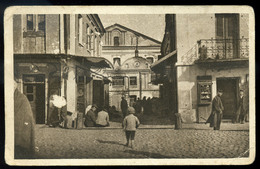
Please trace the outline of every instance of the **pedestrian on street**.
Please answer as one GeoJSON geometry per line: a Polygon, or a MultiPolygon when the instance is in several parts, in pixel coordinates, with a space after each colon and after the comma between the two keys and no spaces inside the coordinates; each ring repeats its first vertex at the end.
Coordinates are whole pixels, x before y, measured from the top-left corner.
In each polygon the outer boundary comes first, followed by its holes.
{"type": "Polygon", "coordinates": [[[87,113],[85,116],[85,120],[84,125],[87,127],[94,127],[96,124],[96,115],[95,113],[97,109],[98,108],[96,104],[93,104],[91,108],[87,113]]]}
{"type": "Polygon", "coordinates": [[[123,115],[123,119],[125,117],[127,112],[128,104],[124,97],[125,96],[121,97],[122,101],[121,99],[121,110],[123,115]]]}
{"type": "Polygon", "coordinates": [[[26,96],[19,91],[18,92],[16,80],[14,83],[14,135],[15,133],[14,138],[15,139],[14,146],[15,144],[14,151],[14,158],[17,159],[29,159],[34,158],[35,148],[35,121],[31,107],[31,106],[26,96]]]}
{"type": "Polygon", "coordinates": [[[246,113],[246,99],[244,97],[244,91],[242,90],[240,90],[240,94],[238,104],[237,110],[235,114],[234,121],[235,123],[239,123],[239,121],[242,125],[245,121],[246,113]]]}
{"type": "Polygon", "coordinates": [[[136,129],[139,127],[140,123],[137,117],[133,115],[135,114],[135,109],[133,107],[129,107],[128,110],[128,115],[124,118],[123,123],[123,128],[125,132],[126,138],[127,141],[126,146],[129,146],[129,144],[131,148],[134,148],[134,142],[136,129]]]}
{"type": "Polygon", "coordinates": [[[147,112],[147,106],[146,102],[147,104],[146,96],[144,96],[141,103],[142,103],[142,105],[143,113],[146,114],[147,112]]]}
{"type": "Polygon", "coordinates": [[[211,114],[206,122],[206,123],[210,123],[210,127],[214,127],[214,130],[220,130],[221,120],[222,120],[223,112],[224,108],[221,100],[221,95],[222,97],[223,92],[222,90],[218,90],[217,94],[212,101],[212,110],[211,114]]]}
{"type": "Polygon", "coordinates": [[[140,114],[141,112],[141,107],[142,109],[141,105],[141,101],[139,97],[138,96],[138,100],[137,98],[135,109],[137,114],[140,114]]]}
{"type": "Polygon", "coordinates": [[[97,127],[105,127],[109,126],[109,115],[106,109],[103,108],[101,112],[100,110],[97,115],[96,126],[97,127]]]}

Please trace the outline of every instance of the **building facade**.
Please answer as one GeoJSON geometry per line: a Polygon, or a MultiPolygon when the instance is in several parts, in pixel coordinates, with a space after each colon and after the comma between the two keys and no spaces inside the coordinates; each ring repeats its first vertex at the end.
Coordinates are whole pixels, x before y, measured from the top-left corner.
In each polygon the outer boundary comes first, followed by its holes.
{"type": "Polygon", "coordinates": [[[107,78],[100,74],[96,73],[98,69],[110,66],[108,61],[101,57],[101,37],[104,35],[105,31],[98,15],[78,14],[49,14],[45,15],[25,14],[23,15],[13,15],[13,22],[14,62],[15,75],[18,80],[18,89],[27,96],[32,108],[37,123],[40,124],[48,123],[49,108],[49,99],[51,95],[56,93],[61,96],[65,96],[67,101],[67,110],[71,112],[84,112],[87,105],[95,103],[100,105],[104,105],[106,101],[105,92],[108,87],[107,78]]]}
{"type": "Polygon", "coordinates": [[[176,112],[180,113],[184,122],[202,122],[207,119],[211,111],[211,102],[216,94],[218,89],[222,89],[224,93],[222,97],[222,101],[224,106],[223,118],[232,119],[236,111],[239,95],[239,90],[243,89],[248,100],[249,68],[249,26],[249,14],[238,13],[236,14],[172,14],[166,15],[166,29],[162,49],[162,58],[157,62],[152,65],[152,70],[156,71],[159,76],[157,80],[162,81],[166,89],[168,84],[172,82],[169,88],[174,95],[165,93],[164,97],[175,97],[173,104],[176,112]],[[165,74],[167,78],[163,78],[160,74],[165,74]],[[162,66],[165,69],[161,70],[162,66]]]}
{"type": "Polygon", "coordinates": [[[151,81],[153,77],[153,73],[150,68],[150,65],[154,62],[158,60],[158,55],[160,55],[160,50],[161,42],[128,28],[123,26],[119,24],[115,24],[105,28],[106,32],[102,39],[103,45],[102,56],[108,60],[113,64],[113,69],[106,69],[106,74],[113,80],[109,87],[109,102],[110,106],[115,106],[120,111],[120,105],[121,97],[125,96],[128,101],[128,104],[132,106],[133,102],[138,98],[142,99],[144,96],[152,98],[153,97],[159,97],[159,86],[151,84],[151,81]]]}

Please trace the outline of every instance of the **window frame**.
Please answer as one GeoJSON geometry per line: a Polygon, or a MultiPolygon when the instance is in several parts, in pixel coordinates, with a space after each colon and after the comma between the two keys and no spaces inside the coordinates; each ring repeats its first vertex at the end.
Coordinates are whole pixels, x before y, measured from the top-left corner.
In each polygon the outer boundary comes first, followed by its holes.
{"type": "Polygon", "coordinates": [[[112,77],[112,85],[115,86],[124,86],[125,85],[125,81],[124,76],[116,76],[112,77]]]}
{"type": "Polygon", "coordinates": [[[135,76],[130,76],[129,78],[129,82],[130,86],[137,86],[137,77],[135,76]],[[133,83],[134,80],[135,83],[133,83]]]}
{"type": "Polygon", "coordinates": [[[78,14],[78,41],[80,45],[83,45],[83,18],[81,14],[78,14]]]}

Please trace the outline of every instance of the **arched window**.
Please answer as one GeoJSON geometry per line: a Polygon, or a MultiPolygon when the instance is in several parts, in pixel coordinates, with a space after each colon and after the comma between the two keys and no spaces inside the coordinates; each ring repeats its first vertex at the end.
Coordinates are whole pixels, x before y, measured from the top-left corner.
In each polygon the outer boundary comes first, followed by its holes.
{"type": "Polygon", "coordinates": [[[116,36],[114,38],[114,46],[119,46],[119,38],[120,37],[116,36]]]}

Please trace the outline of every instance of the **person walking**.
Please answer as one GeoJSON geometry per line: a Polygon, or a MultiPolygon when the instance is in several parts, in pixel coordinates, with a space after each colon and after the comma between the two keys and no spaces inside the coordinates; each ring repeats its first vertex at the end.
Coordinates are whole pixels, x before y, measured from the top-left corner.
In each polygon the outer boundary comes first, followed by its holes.
{"type": "Polygon", "coordinates": [[[128,115],[124,118],[123,123],[123,128],[125,132],[126,138],[127,141],[126,146],[129,146],[129,144],[131,148],[134,148],[134,142],[136,130],[139,126],[140,124],[139,120],[135,115],[134,117],[135,111],[136,110],[132,107],[129,107],[127,111],[128,111],[128,115]]]}
{"type": "Polygon", "coordinates": [[[15,144],[14,151],[14,158],[17,159],[29,159],[34,158],[35,150],[35,121],[31,107],[31,106],[26,96],[19,91],[18,92],[16,80],[14,83],[14,146],[15,144]]]}
{"type": "Polygon", "coordinates": [[[123,115],[123,119],[125,117],[127,112],[128,104],[124,97],[121,97],[122,101],[121,99],[121,110],[123,115]]]}
{"type": "Polygon", "coordinates": [[[210,123],[210,127],[214,127],[214,130],[220,130],[221,121],[222,121],[223,112],[224,108],[221,100],[221,95],[222,97],[223,92],[222,90],[218,90],[217,94],[212,101],[212,110],[211,114],[206,122],[206,123],[210,123]]]}
{"type": "Polygon", "coordinates": [[[97,115],[96,126],[99,127],[105,127],[109,126],[109,115],[106,109],[103,108],[101,112],[100,110],[97,115]]]}
{"type": "Polygon", "coordinates": [[[85,116],[85,120],[84,125],[87,127],[94,127],[96,124],[96,115],[95,113],[97,109],[98,108],[96,104],[93,104],[91,108],[87,113],[85,116]]]}

